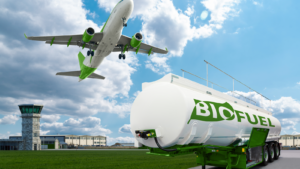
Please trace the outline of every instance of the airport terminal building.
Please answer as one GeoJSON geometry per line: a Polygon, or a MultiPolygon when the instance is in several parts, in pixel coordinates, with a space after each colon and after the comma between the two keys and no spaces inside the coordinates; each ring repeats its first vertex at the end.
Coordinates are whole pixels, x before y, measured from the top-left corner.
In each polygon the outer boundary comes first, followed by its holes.
{"type": "Polygon", "coordinates": [[[54,149],[59,149],[71,147],[84,146],[106,146],[106,137],[104,136],[74,135],[46,135],[40,136],[40,124],[41,112],[44,105],[28,104],[18,105],[21,112],[22,124],[22,136],[10,136],[9,139],[0,139],[0,150],[31,150],[54,149]]]}
{"type": "Polygon", "coordinates": [[[282,146],[295,146],[299,147],[300,145],[300,136],[299,134],[297,135],[281,135],[281,137],[279,141],[281,144],[282,142],[282,146]]]}

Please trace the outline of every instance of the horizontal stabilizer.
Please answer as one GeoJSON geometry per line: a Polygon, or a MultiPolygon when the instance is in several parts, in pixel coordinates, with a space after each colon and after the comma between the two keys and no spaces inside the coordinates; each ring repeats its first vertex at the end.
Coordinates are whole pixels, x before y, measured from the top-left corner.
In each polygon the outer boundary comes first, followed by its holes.
{"type": "Polygon", "coordinates": [[[60,72],[56,73],[56,75],[67,76],[72,76],[79,77],[81,73],[81,71],[72,71],[70,72],[60,72]]]}
{"type": "MultiPolygon", "coordinates": [[[[72,76],[79,77],[81,73],[81,71],[73,71],[69,72],[59,72],[55,75],[68,76],[72,76]]],[[[86,78],[102,79],[105,79],[105,77],[97,74],[95,73],[93,73],[86,78]]]]}

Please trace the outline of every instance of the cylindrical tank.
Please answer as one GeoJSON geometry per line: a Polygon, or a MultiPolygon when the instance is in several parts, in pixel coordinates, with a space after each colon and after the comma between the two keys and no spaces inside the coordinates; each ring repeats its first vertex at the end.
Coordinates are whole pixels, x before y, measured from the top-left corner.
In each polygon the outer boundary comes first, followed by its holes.
{"type": "Polygon", "coordinates": [[[136,136],[135,130],[143,130],[156,129],[159,144],[163,147],[169,147],[175,145],[184,145],[192,143],[200,143],[213,145],[226,146],[230,144],[239,138],[250,136],[253,127],[270,129],[268,137],[278,138],[281,131],[281,126],[279,120],[268,114],[247,107],[228,100],[187,87],[186,86],[164,81],[158,81],[143,89],[138,95],[133,103],[130,116],[131,130],[132,134],[136,137],[137,141],[149,147],[157,147],[154,138],[143,139],[136,136]]]}

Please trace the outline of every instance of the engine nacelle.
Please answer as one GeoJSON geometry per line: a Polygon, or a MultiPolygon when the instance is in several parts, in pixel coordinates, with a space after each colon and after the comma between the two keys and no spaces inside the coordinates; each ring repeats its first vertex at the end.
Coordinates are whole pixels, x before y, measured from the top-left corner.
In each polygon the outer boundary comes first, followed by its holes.
{"type": "Polygon", "coordinates": [[[132,38],[130,44],[131,46],[135,48],[136,47],[137,47],[141,44],[143,37],[141,33],[136,33],[132,38]]]}
{"type": "Polygon", "coordinates": [[[82,37],[82,40],[86,43],[88,43],[93,37],[95,32],[93,28],[90,27],[86,29],[82,37]]]}

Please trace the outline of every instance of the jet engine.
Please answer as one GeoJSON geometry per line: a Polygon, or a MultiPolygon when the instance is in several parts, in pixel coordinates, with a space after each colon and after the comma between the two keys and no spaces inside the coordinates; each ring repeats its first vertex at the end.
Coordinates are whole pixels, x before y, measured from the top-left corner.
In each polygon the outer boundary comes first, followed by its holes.
{"type": "Polygon", "coordinates": [[[86,43],[88,43],[93,37],[95,32],[93,28],[90,27],[86,29],[82,37],[82,40],[86,43]]]}
{"type": "Polygon", "coordinates": [[[136,33],[132,38],[130,44],[131,46],[135,48],[136,47],[137,47],[141,44],[143,37],[141,33],[136,33]]]}

